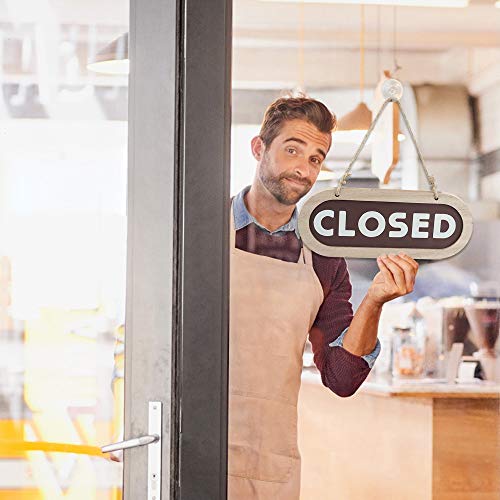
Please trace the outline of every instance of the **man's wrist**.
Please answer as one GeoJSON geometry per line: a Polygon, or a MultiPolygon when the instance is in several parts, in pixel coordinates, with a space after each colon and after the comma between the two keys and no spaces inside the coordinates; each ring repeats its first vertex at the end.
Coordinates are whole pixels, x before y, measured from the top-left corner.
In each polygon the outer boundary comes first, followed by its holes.
{"type": "Polygon", "coordinates": [[[363,301],[364,305],[368,307],[381,310],[385,302],[379,299],[377,299],[373,297],[372,298],[368,292],[364,297],[363,301]]]}

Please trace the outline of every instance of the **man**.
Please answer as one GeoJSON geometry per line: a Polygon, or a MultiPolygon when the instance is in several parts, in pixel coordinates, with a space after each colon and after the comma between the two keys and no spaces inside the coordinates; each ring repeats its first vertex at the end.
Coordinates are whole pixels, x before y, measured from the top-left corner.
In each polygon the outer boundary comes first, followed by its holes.
{"type": "Polygon", "coordinates": [[[351,286],[345,260],[317,255],[303,247],[298,233],[296,203],[313,187],[331,145],[331,133],[336,124],[335,117],[322,103],[305,97],[279,98],[267,109],[259,136],[252,139],[251,146],[257,165],[254,181],[234,198],[232,203],[230,315],[229,434],[228,495],[231,500],[264,499],[298,500],[300,488],[300,456],[297,445],[297,404],[304,346],[308,334],[313,347],[314,359],[324,384],[340,397],[353,395],[367,376],[380,350],[376,332],[383,303],[413,291],[418,264],[407,255],[382,255],[376,260],[380,270],[355,314],[350,303],[351,286]]]}

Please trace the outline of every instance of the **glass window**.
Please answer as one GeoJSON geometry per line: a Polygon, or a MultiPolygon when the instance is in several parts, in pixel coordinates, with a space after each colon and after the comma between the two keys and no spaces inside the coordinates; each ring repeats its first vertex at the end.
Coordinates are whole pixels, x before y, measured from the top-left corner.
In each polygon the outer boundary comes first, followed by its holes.
{"type": "Polygon", "coordinates": [[[2,93],[0,99],[0,317],[0,499],[121,499],[122,464],[102,455],[98,446],[121,439],[123,418],[123,357],[125,298],[127,139],[127,75],[95,73],[86,67],[106,45],[128,30],[128,1],[101,4],[93,2],[29,2],[3,2],[0,15],[0,62],[2,93]]]}

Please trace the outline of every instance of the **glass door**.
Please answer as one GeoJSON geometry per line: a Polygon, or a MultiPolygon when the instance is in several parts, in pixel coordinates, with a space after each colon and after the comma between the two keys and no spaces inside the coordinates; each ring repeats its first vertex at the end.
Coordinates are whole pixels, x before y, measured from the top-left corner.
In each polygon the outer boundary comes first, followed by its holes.
{"type": "Polygon", "coordinates": [[[0,500],[118,499],[225,498],[226,428],[225,369],[214,369],[213,360],[223,365],[227,357],[227,262],[220,258],[227,243],[229,89],[230,0],[214,9],[203,0],[105,1],[0,1],[0,190],[0,500]],[[216,176],[205,168],[204,161],[226,165],[216,176]],[[201,192],[211,194],[201,213],[196,209],[201,192]],[[213,291],[199,287],[199,277],[215,283],[213,291]],[[213,251],[200,258],[199,238],[213,251]],[[211,336],[204,345],[198,341],[207,330],[211,336]],[[215,25],[222,27],[219,39],[212,36],[215,25]],[[199,141],[200,127],[212,133],[199,141]],[[202,99],[203,90],[218,98],[202,99]],[[214,101],[220,111],[214,116],[214,101]]]}
{"type": "Polygon", "coordinates": [[[123,433],[124,345],[126,262],[127,140],[128,74],[108,74],[87,69],[107,44],[128,31],[129,17],[128,0],[121,0],[103,5],[97,2],[63,2],[26,0],[0,2],[0,64],[2,92],[0,98],[0,437],[0,498],[6,500],[119,499],[122,491],[122,464],[101,453],[100,444],[119,440],[123,433]]]}
{"type": "Polygon", "coordinates": [[[231,35],[231,0],[212,5],[204,0],[129,0],[110,1],[0,0],[0,224],[0,500],[119,499],[226,498],[229,168],[231,35]],[[102,453],[102,446],[115,443],[113,453],[102,453]]]}
{"type": "Polygon", "coordinates": [[[0,63],[2,91],[0,105],[0,500],[114,499],[168,498],[170,487],[170,410],[174,229],[174,182],[176,150],[176,75],[178,2],[100,1],[0,1],[0,63]],[[111,453],[103,453],[102,446],[126,440],[111,453]],[[157,47],[164,47],[161,61],[154,60],[157,47]],[[136,61],[129,74],[129,60],[136,61]]]}

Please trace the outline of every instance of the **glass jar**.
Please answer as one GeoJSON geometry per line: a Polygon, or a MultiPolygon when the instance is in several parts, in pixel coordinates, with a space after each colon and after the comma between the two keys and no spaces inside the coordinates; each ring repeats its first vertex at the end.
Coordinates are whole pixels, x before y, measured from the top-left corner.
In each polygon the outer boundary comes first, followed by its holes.
{"type": "Polygon", "coordinates": [[[392,370],[393,377],[398,378],[414,378],[421,377],[423,373],[425,354],[425,336],[417,335],[414,328],[410,327],[393,327],[392,344],[393,359],[392,370]]]}

